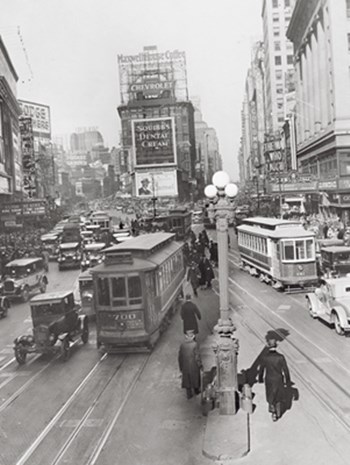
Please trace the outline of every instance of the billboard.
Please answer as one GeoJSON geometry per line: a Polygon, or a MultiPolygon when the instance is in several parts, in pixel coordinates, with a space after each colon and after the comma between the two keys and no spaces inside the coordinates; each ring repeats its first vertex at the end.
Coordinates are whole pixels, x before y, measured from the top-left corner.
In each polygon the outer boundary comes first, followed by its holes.
{"type": "Polygon", "coordinates": [[[28,192],[29,197],[35,196],[36,192],[36,168],[34,146],[34,139],[32,127],[32,118],[20,118],[19,123],[20,127],[21,145],[22,158],[23,176],[23,186],[24,190],[28,192]]]}
{"type": "Polygon", "coordinates": [[[149,171],[139,171],[135,172],[135,192],[137,197],[150,198],[155,196],[158,197],[172,197],[178,195],[177,180],[177,176],[176,169],[156,169],[149,171]]]}
{"type": "Polygon", "coordinates": [[[21,117],[27,118],[31,118],[32,120],[33,131],[35,136],[45,137],[50,138],[51,132],[50,107],[46,105],[21,100],[17,100],[21,109],[21,117]]]}
{"type": "Polygon", "coordinates": [[[46,208],[47,204],[45,200],[23,200],[25,201],[17,202],[5,203],[0,205],[0,214],[2,218],[8,217],[8,220],[18,217],[16,216],[35,216],[39,215],[43,216],[47,214],[46,208]]]}
{"type": "Polygon", "coordinates": [[[126,104],[132,101],[136,101],[171,97],[181,101],[188,100],[186,65],[185,51],[173,50],[168,50],[164,52],[159,52],[156,46],[144,47],[143,52],[133,55],[118,55],[119,76],[120,80],[121,100],[122,104],[126,104]]]}
{"type": "Polygon", "coordinates": [[[146,167],[164,165],[176,165],[176,147],[174,117],[167,117],[165,118],[144,119],[138,120],[132,120],[132,135],[134,155],[134,167],[146,167]]]}

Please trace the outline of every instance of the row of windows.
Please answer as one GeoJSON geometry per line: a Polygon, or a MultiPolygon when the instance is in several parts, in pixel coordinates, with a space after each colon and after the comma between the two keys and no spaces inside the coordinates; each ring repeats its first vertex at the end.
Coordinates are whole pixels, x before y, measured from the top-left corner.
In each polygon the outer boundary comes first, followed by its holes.
{"type": "Polygon", "coordinates": [[[248,233],[242,232],[241,233],[240,231],[238,240],[239,244],[240,245],[262,254],[267,255],[267,239],[263,237],[254,236],[254,235],[248,233]]]}
{"type": "Polygon", "coordinates": [[[97,283],[97,287],[98,301],[99,305],[104,306],[120,307],[134,305],[142,304],[142,289],[140,277],[137,275],[135,276],[127,276],[98,278],[97,283]]]}
{"type": "MultiPolygon", "coordinates": [[[[315,260],[315,248],[313,239],[300,239],[296,240],[292,240],[285,240],[281,241],[282,253],[282,261],[293,262],[308,260],[315,260]]],[[[277,258],[280,259],[280,246],[278,243],[277,248],[277,258]]]]}
{"type": "Polygon", "coordinates": [[[172,282],[177,275],[183,268],[183,256],[181,250],[174,255],[170,257],[164,264],[160,266],[158,283],[159,293],[163,293],[172,282]]]}
{"type": "MultiPolygon", "coordinates": [[[[277,66],[282,65],[282,56],[278,55],[277,54],[274,58],[276,67],[277,66]]],[[[287,63],[288,65],[292,65],[293,63],[293,55],[287,55],[287,63]]]]}

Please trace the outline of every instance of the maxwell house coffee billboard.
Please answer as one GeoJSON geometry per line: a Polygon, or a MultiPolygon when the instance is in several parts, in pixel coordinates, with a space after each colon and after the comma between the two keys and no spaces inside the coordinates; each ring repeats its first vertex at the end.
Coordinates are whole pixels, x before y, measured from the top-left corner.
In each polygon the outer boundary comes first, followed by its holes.
{"type": "Polygon", "coordinates": [[[134,159],[135,167],[143,167],[171,165],[176,165],[176,147],[174,118],[169,117],[167,118],[160,118],[136,120],[132,120],[133,147],[134,151],[134,159]]]}

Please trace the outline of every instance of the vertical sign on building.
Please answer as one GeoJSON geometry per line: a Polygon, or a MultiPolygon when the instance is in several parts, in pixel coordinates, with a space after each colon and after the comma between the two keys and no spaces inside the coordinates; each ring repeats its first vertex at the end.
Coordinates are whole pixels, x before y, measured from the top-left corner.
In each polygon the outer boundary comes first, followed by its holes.
{"type": "Polygon", "coordinates": [[[21,117],[19,122],[20,124],[21,146],[22,156],[23,178],[23,188],[30,198],[36,196],[36,167],[35,163],[34,142],[32,122],[32,118],[25,118],[21,117]]]}

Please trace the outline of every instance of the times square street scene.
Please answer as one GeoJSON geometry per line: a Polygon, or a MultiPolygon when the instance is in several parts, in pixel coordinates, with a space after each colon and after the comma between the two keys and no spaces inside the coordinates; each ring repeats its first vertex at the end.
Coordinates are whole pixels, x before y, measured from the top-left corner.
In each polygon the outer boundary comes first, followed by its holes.
{"type": "Polygon", "coordinates": [[[0,465],[318,465],[350,464],[350,371],[348,362],[350,325],[350,146],[349,36],[350,0],[248,0],[238,7],[228,0],[204,10],[199,0],[150,0],[148,9],[138,0],[133,8],[125,2],[54,0],[50,2],[14,0],[1,10],[0,28],[0,465]]]}

